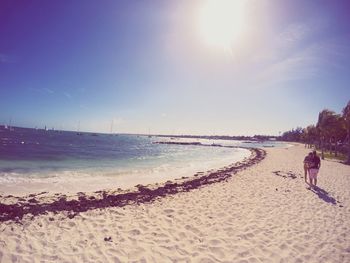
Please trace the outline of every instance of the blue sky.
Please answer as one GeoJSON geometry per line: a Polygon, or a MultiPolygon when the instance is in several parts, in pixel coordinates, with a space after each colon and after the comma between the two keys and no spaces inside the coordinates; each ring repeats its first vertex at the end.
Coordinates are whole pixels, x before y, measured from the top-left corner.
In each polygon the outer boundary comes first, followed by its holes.
{"type": "Polygon", "coordinates": [[[234,1],[230,2],[244,2],[244,9],[237,11],[226,7],[231,16],[240,16],[232,26],[236,31],[239,23],[239,35],[224,45],[215,45],[205,40],[201,31],[211,26],[209,18],[205,28],[201,28],[206,1],[173,0],[165,1],[8,1],[0,1],[0,123],[8,123],[11,118],[13,125],[29,127],[53,127],[57,129],[76,130],[79,122],[81,130],[101,132],[109,132],[113,120],[115,132],[179,134],[220,134],[235,135],[274,134],[299,126],[306,126],[317,121],[318,112],[325,108],[340,112],[350,98],[350,19],[347,12],[350,8],[349,1],[256,0],[234,1]]]}

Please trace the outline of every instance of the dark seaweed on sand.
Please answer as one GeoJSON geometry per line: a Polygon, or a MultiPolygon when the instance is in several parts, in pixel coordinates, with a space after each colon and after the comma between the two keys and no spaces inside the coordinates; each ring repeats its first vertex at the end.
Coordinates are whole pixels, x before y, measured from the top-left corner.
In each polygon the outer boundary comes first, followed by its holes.
{"type": "Polygon", "coordinates": [[[94,192],[100,196],[89,196],[84,193],[78,193],[78,198],[73,200],[67,200],[66,195],[56,195],[56,199],[50,202],[42,203],[36,199],[37,195],[33,194],[29,195],[27,199],[11,196],[11,198],[17,198],[17,202],[13,204],[6,204],[0,203],[0,222],[11,221],[20,222],[25,215],[31,215],[31,218],[43,214],[50,212],[55,213],[64,212],[68,218],[74,218],[78,213],[100,208],[117,207],[122,207],[129,204],[149,203],[159,198],[175,194],[181,192],[187,192],[191,190],[196,189],[202,186],[224,181],[231,177],[232,175],[253,165],[265,158],[266,154],[265,150],[254,148],[248,148],[252,153],[252,157],[242,162],[239,162],[234,165],[200,176],[201,172],[195,175],[197,176],[182,182],[168,182],[163,185],[153,189],[142,185],[137,186],[138,190],[133,192],[119,193],[112,193],[105,191],[94,192]]]}

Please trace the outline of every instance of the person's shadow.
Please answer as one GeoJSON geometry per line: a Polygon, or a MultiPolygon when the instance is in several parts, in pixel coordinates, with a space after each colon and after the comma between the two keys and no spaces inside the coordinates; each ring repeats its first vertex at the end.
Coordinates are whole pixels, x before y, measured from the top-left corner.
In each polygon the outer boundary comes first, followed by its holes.
{"type": "Polygon", "coordinates": [[[311,187],[310,185],[310,190],[316,194],[319,198],[328,203],[335,205],[337,204],[337,200],[334,198],[330,196],[329,196],[328,192],[321,188],[317,186],[316,186],[311,187]]]}

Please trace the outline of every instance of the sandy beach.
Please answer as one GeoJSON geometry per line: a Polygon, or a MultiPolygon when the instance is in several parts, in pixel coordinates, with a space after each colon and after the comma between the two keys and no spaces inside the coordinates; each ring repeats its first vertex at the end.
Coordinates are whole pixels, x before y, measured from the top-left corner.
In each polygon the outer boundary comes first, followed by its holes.
{"type": "Polygon", "coordinates": [[[327,160],[322,161],[318,182],[319,189],[308,190],[304,181],[302,161],[308,150],[299,144],[289,148],[266,148],[266,157],[260,162],[238,172],[224,180],[195,189],[156,199],[149,203],[131,204],[125,206],[91,210],[79,213],[70,219],[63,213],[39,215],[32,218],[28,216],[17,222],[9,221],[0,223],[0,262],[243,262],[350,262],[350,167],[335,161],[327,160]]]}

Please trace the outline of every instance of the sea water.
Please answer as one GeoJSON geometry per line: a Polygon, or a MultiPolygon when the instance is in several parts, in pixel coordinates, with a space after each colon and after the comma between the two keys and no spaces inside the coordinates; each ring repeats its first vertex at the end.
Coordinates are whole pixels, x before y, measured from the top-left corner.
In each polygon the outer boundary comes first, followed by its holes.
{"type": "MultiPolygon", "coordinates": [[[[196,172],[206,172],[212,169],[217,169],[244,159],[250,155],[250,151],[243,148],[209,147],[194,145],[159,144],[157,142],[171,139],[152,136],[124,135],[81,133],[64,131],[42,130],[19,128],[13,130],[1,128],[0,133],[0,192],[10,192],[15,189],[21,192],[40,191],[38,190],[74,191],[99,190],[105,188],[129,188],[135,185],[153,183],[193,176],[196,172]]],[[[214,141],[223,145],[250,147],[255,146],[248,143],[236,141],[214,141]]],[[[213,141],[201,140],[202,144],[211,144],[213,141]]]]}

